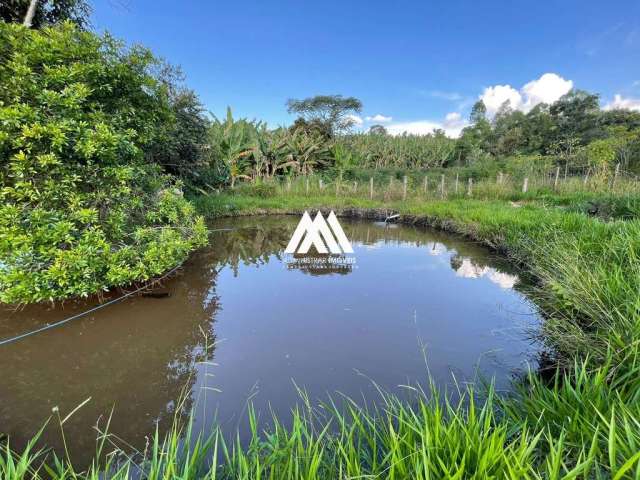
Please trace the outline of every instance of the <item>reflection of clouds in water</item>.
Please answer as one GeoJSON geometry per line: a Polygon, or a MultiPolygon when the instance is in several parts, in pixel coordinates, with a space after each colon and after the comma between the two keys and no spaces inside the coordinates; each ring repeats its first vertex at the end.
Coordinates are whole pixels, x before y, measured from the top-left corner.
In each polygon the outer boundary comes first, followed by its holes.
{"type": "Polygon", "coordinates": [[[443,244],[434,242],[432,245],[429,245],[428,252],[430,255],[437,256],[447,253],[448,251],[447,247],[443,244]]]}
{"type": "Polygon", "coordinates": [[[457,276],[465,278],[477,278],[486,277],[494,283],[505,289],[513,288],[518,280],[517,276],[498,271],[490,267],[474,265],[470,258],[463,258],[459,267],[455,270],[457,276]]]}
{"type": "Polygon", "coordinates": [[[514,275],[509,274],[485,267],[485,270],[489,270],[488,274],[488,278],[494,283],[498,285],[502,288],[507,289],[513,288],[518,281],[518,277],[514,275]]]}

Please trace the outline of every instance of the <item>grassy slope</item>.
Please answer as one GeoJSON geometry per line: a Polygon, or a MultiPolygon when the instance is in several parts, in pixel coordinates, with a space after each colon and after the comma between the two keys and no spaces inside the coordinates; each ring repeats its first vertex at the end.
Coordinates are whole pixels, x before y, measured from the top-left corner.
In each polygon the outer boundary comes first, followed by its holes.
{"type": "MultiPolygon", "coordinates": [[[[196,478],[206,474],[224,478],[350,478],[371,475],[381,478],[640,478],[640,367],[638,363],[640,269],[640,222],[602,221],[538,202],[516,208],[508,202],[464,200],[383,203],[353,198],[286,196],[260,198],[241,195],[222,195],[196,199],[199,210],[209,216],[271,212],[287,212],[316,207],[345,208],[390,208],[412,219],[462,233],[508,253],[530,268],[540,281],[542,301],[549,313],[544,332],[547,341],[556,348],[566,367],[549,385],[532,374],[513,397],[499,399],[490,394],[480,405],[473,402],[450,405],[421,394],[411,406],[390,396],[381,412],[363,412],[354,405],[345,413],[330,411],[319,424],[311,424],[306,408],[299,410],[290,429],[279,428],[268,436],[255,431],[254,440],[248,448],[222,446],[217,432],[212,432],[188,462],[182,453],[195,445],[179,447],[179,426],[149,454],[143,468],[146,476],[196,478]],[[224,467],[210,468],[203,459],[211,456],[216,447],[222,453],[224,467]],[[337,429],[335,435],[322,428],[330,423],[337,429]]],[[[27,478],[8,465],[9,454],[0,455],[0,477],[27,478]]],[[[24,457],[23,471],[38,465],[40,459],[31,453],[24,457]]],[[[126,464],[119,474],[124,478],[131,466],[126,464]]],[[[105,465],[100,465],[86,475],[93,476],[105,465]]],[[[66,468],[59,466],[54,477],[66,468]]]]}

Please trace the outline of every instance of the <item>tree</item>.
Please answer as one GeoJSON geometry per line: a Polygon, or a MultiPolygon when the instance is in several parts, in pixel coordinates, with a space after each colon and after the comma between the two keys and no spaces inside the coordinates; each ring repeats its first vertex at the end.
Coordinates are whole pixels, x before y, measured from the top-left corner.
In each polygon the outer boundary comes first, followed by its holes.
{"type": "Polygon", "coordinates": [[[344,97],[341,95],[319,95],[300,100],[296,99],[289,99],[287,102],[287,112],[300,115],[307,122],[316,122],[326,126],[327,130],[334,134],[344,131],[351,127],[354,123],[353,119],[348,116],[361,112],[362,108],[362,102],[358,99],[354,97],[344,97]]]}
{"type": "Polygon", "coordinates": [[[157,140],[172,117],[166,89],[152,73],[157,61],[149,51],[140,47],[126,49],[110,36],[98,36],[80,29],[70,22],[37,30],[0,22],[0,56],[9,60],[0,64],[0,245],[0,302],[23,303],[59,300],[70,297],[85,296],[159,275],[186,259],[192,249],[206,242],[206,227],[189,202],[183,198],[179,185],[144,158],[144,151],[157,140]]]}
{"type": "Polygon", "coordinates": [[[522,126],[525,145],[525,149],[527,153],[548,153],[550,147],[553,141],[553,120],[549,112],[549,104],[541,103],[531,109],[527,114],[522,126]]]}
{"type": "Polygon", "coordinates": [[[606,139],[595,140],[588,144],[585,149],[586,155],[590,165],[595,169],[595,176],[602,180],[606,179],[615,161],[619,144],[617,138],[610,138],[606,139]]]}
{"type": "Polygon", "coordinates": [[[471,125],[463,129],[456,146],[457,153],[456,158],[469,163],[479,157],[485,156],[487,152],[489,152],[492,141],[492,128],[491,124],[486,117],[486,107],[483,101],[479,100],[473,106],[469,117],[471,125]]]}
{"type": "MultiPolygon", "coordinates": [[[[86,0],[39,0],[36,5],[34,13],[29,26],[37,29],[66,21],[70,21],[82,28],[86,28],[91,11],[89,4],[86,0]]],[[[5,0],[0,3],[0,18],[7,23],[23,23],[29,9],[30,4],[30,0],[5,0]]]]}
{"type": "Polygon", "coordinates": [[[604,129],[598,123],[600,113],[599,100],[598,95],[589,93],[581,90],[572,90],[550,106],[549,112],[553,121],[554,142],[569,138],[578,138],[581,145],[585,145],[596,139],[606,136],[604,129]]]}
{"type": "Polygon", "coordinates": [[[293,133],[297,131],[302,131],[309,135],[314,135],[322,137],[326,140],[330,140],[333,136],[333,131],[331,125],[318,119],[307,120],[302,117],[298,117],[294,122],[290,128],[290,132],[293,133]]]}
{"type": "Polygon", "coordinates": [[[491,152],[497,155],[512,155],[518,152],[526,143],[523,131],[523,127],[526,122],[526,117],[524,113],[518,110],[513,110],[508,99],[500,107],[493,120],[493,131],[491,148],[491,152]]]}
{"type": "Polygon", "coordinates": [[[635,130],[640,128],[640,112],[626,109],[614,109],[601,112],[599,119],[599,124],[605,127],[621,127],[627,130],[635,130]]]}
{"type": "Polygon", "coordinates": [[[176,175],[186,180],[191,184],[200,184],[198,171],[206,162],[205,154],[208,135],[209,121],[205,114],[205,109],[194,91],[184,88],[173,89],[169,90],[169,106],[173,117],[165,124],[163,133],[148,150],[147,155],[150,160],[161,165],[166,172],[176,175]]]}
{"type": "Polygon", "coordinates": [[[473,106],[470,115],[469,119],[471,124],[476,124],[482,121],[486,120],[486,114],[487,110],[485,105],[482,100],[478,100],[473,106]]]}
{"type": "Polygon", "coordinates": [[[370,134],[377,135],[387,135],[388,133],[386,129],[383,125],[375,124],[377,125],[372,125],[369,129],[368,133],[370,134]]]}

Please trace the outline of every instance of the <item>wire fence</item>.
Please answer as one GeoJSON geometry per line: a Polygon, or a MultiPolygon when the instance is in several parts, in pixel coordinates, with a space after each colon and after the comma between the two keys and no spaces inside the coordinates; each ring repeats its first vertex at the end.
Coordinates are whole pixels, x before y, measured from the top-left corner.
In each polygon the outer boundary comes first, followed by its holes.
{"type": "Polygon", "coordinates": [[[399,200],[418,197],[427,198],[534,198],[539,195],[562,194],[589,192],[618,195],[640,195],[640,177],[632,172],[625,171],[618,164],[613,171],[599,171],[587,165],[568,165],[547,170],[516,174],[499,171],[494,178],[483,177],[476,179],[472,176],[457,172],[435,174],[426,172],[422,176],[414,174],[397,178],[393,176],[383,182],[373,176],[367,181],[355,180],[326,179],[320,176],[301,176],[287,178],[276,183],[279,193],[303,196],[352,196],[377,200],[399,200]]]}

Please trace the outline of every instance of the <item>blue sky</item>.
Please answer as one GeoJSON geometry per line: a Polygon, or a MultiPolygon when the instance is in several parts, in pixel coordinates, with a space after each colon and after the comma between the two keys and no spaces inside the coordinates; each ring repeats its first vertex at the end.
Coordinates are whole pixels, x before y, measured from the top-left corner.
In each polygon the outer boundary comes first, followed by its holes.
{"type": "Polygon", "coordinates": [[[229,104],[238,116],[263,119],[274,125],[291,123],[284,104],[287,98],[336,93],[360,98],[364,104],[361,129],[377,121],[365,119],[376,116],[392,130],[428,131],[435,126],[443,127],[454,136],[463,125],[473,102],[482,96],[492,105],[507,99],[525,111],[537,102],[555,98],[572,86],[601,94],[602,104],[640,109],[640,1],[430,1],[254,1],[236,2],[172,0],[93,0],[93,26],[98,31],[107,30],[130,43],[141,43],[172,63],[180,65],[187,76],[187,84],[198,92],[206,107],[219,116],[229,104]]]}

